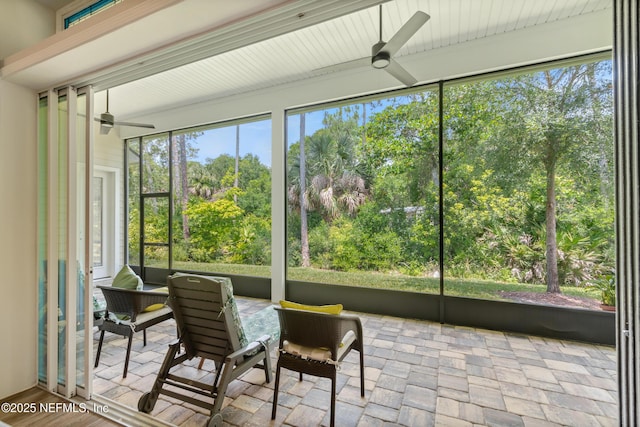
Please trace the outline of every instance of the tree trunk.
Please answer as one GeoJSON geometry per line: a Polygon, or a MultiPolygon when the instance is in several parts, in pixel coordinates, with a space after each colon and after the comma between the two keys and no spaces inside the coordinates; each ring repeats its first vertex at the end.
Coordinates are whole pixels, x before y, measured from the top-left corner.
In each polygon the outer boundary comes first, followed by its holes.
{"type": "MultiPolygon", "coordinates": [[[[234,173],[235,171],[234,186],[236,188],[238,188],[239,182],[239,154],[240,136],[240,132],[239,125],[236,125],[236,133],[235,160],[235,168],[234,173]]],[[[237,194],[234,193],[234,203],[238,204],[237,203],[237,194]]]]}
{"type": "Polygon", "coordinates": [[[549,159],[546,166],[546,253],[547,275],[547,292],[552,293],[560,293],[560,289],[558,277],[557,243],[556,226],[556,205],[555,182],[555,159],[549,159]]]}
{"type": "Polygon", "coordinates": [[[179,156],[179,173],[181,192],[182,229],[184,242],[189,241],[190,235],[188,220],[188,216],[184,213],[186,210],[188,202],[188,187],[187,164],[186,141],[186,134],[182,134],[177,137],[179,156]]]}
{"type": "Polygon", "coordinates": [[[306,173],[305,140],[305,113],[300,114],[300,199],[301,232],[301,249],[302,267],[310,267],[310,258],[308,236],[308,229],[306,205],[307,204],[306,187],[306,173]]]}
{"type": "Polygon", "coordinates": [[[363,110],[362,125],[362,140],[363,148],[366,144],[366,120],[367,116],[366,111],[366,103],[363,103],[362,106],[363,110]]]}

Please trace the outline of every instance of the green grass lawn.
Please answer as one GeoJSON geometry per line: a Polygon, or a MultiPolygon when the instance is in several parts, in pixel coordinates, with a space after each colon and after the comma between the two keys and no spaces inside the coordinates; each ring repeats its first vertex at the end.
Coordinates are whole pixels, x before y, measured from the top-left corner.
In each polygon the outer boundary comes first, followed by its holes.
{"type": "MultiPolygon", "coordinates": [[[[410,276],[397,273],[392,274],[375,272],[343,272],[311,268],[294,267],[288,269],[288,279],[292,280],[387,289],[429,293],[439,293],[440,282],[438,278],[420,277],[410,276]]],[[[520,292],[538,292],[542,293],[546,291],[546,285],[538,285],[480,280],[449,278],[445,277],[444,285],[446,295],[495,300],[502,300],[499,291],[520,292]]],[[[271,266],[262,266],[231,264],[219,264],[184,262],[177,262],[173,264],[175,269],[250,276],[270,277],[271,266]]],[[[599,290],[589,287],[570,287],[562,286],[562,293],[573,296],[583,297],[599,300],[599,290]]]]}

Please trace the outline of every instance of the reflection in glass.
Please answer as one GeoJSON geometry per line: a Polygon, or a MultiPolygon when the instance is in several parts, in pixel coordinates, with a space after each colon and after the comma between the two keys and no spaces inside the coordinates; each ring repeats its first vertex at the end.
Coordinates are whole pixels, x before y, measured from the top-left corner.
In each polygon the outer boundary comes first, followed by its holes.
{"type": "Polygon", "coordinates": [[[65,378],[66,366],[66,324],[67,320],[66,295],[67,288],[66,273],[66,268],[75,268],[75,266],[68,266],[66,262],[68,245],[67,238],[68,234],[67,223],[68,189],[67,191],[69,166],[68,161],[68,102],[66,96],[59,96],[58,101],[58,145],[57,149],[58,159],[58,191],[57,200],[58,222],[57,226],[58,238],[58,320],[57,328],[58,332],[58,383],[64,386],[66,382],[65,378]]]}
{"type": "Polygon", "coordinates": [[[76,246],[76,272],[77,276],[76,311],[76,385],[82,388],[86,387],[85,380],[85,316],[91,312],[85,308],[85,275],[86,271],[85,264],[86,243],[85,230],[85,201],[87,185],[86,175],[87,171],[86,162],[87,147],[86,130],[88,123],[86,112],[86,95],[82,94],[77,96],[76,131],[76,163],[75,167],[77,179],[76,186],[76,201],[77,205],[76,226],[77,241],[76,246]]]}
{"type": "Polygon", "coordinates": [[[104,181],[102,177],[93,177],[93,186],[94,184],[93,192],[94,196],[93,205],[93,267],[99,267],[104,264],[103,257],[103,189],[104,181]]]}
{"type": "Polygon", "coordinates": [[[48,155],[48,97],[39,99],[38,116],[38,147],[37,151],[38,165],[38,216],[37,220],[38,232],[37,242],[38,264],[38,353],[38,381],[45,384],[47,380],[47,265],[49,261],[47,256],[48,238],[47,219],[49,215],[48,204],[48,186],[49,178],[48,155]]]}

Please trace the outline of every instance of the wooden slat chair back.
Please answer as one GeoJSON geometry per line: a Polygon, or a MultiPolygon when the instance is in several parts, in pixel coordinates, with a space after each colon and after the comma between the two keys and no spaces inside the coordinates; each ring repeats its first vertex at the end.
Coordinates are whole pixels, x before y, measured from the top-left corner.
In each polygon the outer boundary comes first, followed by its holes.
{"type": "Polygon", "coordinates": [[[271,381],[270,337],[267,333],[254,342],[247,342],[234,298],[231,281],[229,278],[184,274],[176,274],[168,278],[169,303],[173,310],[180,338],[169,345],[169,349],[151,391],[142,396],[138,404],[138,410],[148,413],[152,411],[160,393],[211,410],[210,426],[222,425],[221,407],[228,384],[254,366],[264,369],[267,383],[271,381]],[[213,360],[217,369],[212,385],[189,378],[184,378],[171,372],[172,368],[195,357],[213,360]],[[208,399],[202,399],[197,396],[215,399],[212,405],[208,399]],[[176,390],[187,390],[186,394],[176,390]]]}
{"type": "Polygon", "coordinates": [[[247,344],[242,327],[233,297],[229,288],[230,280],[220,280],[216,286],[212,286],[213,279],[203,280],[197,277],[184,276],[175,278],[170,283],[170,304],[173,308],[180,336],[184,337],[183,344],[189,358],[200,357],[213,360],[217,365],[222,364],[226,356],[241,348],[247,344]]]}

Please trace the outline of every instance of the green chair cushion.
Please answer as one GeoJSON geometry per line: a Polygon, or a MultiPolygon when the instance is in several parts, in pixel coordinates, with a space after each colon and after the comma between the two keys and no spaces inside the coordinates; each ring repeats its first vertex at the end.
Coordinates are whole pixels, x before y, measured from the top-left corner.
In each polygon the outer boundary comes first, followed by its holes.
{"type": "Polygon", "coordinates": [[[238,309],[234,299],[232,282],[230,278],[222,277],[217,277],[216,280],[220,280],[225,288],[227,296],[227,300],[224,305],[231,308],[232,317],[234,322],[237,333],[238,338],[241,347],[246,346],[249,342],[245,333],[238,309]]]}
{"type": "Polygon", "coordinates": [[[143,281],[128,265],[124,265],[114,278],[112,285],[114,287],[125,289],[138,290],[143,290],[143,281]]]}

